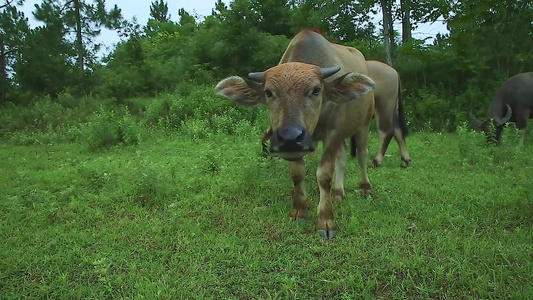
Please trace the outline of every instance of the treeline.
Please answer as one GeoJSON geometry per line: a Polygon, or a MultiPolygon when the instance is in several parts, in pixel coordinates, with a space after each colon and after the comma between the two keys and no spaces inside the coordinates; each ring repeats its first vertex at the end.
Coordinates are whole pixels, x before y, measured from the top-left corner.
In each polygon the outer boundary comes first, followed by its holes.
{"type": "Polygon", "coordinates": [[[0,19],[0,102],[27,105],[45,97],[67,99],[86,96],[115,99],[119,104],[136,97],[150,97],[165,93],[188,94],[196,85],[213,85],[219,79],[231,74],[244,75],[252,71],[261,71],[276,64],[293,35],[303,28],[316,28],[333,41],[359,48],[368,59],[377,59],[390,62],[401,73],[408,118],[411,127],[440,130],[452,130],[467,119],[468,112],[482,113],[499,83],[510,76],[533,69],[533,3],[526,0],[470,0],[466,1],[426,0],[377,1],[319,0],[234,0],[228,6],[219,0],[209,17],[197,18],[181,8],[178,22],[171,21],[166,1],[156,0],[150,4],[150,18],[146,24],[139,24],[134,20],[124,20],[119,7],[105,9],[105,0],[45,0],[34,8],[33,16],[44,24],[30,29],[27,17],[20,10],[23,0],[2,0],[0,19]],[[112,52],[99,60],[96,55],[102,46],[93,41],[102,28],[116,30],[122,39],[112,52]],[[430,44],[411,35],[424,22],[445,22],[449,33],[437,36],[430,44]],[[371,17],[379,13],[382,20],[376,27],[371,17]],[[401,24],[402,35],[399,30],[394,24],[401,24]]]}

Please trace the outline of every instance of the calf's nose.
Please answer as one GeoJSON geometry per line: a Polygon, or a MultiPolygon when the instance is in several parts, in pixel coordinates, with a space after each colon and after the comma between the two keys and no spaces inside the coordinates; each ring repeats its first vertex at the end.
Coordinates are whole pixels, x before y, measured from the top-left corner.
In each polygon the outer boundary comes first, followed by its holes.
{"type": "Polygon", "coordinates": [[[278,130],[276,134],[277,134],[278,140],[282,143],[286,141],[290,143],[291,142],[293,142],[300,143],[305,135],[305,129],[295,126],[288,126],[278,130]]]}
{"type": "Polygon", "coordinates": [[[304,127],[297,125],[287,125],[281,127],[273,133],[271,140],[271,150],[274,152],[293,152],[310,151],[314,151],[314,147],[310,133],[304,127]]]}

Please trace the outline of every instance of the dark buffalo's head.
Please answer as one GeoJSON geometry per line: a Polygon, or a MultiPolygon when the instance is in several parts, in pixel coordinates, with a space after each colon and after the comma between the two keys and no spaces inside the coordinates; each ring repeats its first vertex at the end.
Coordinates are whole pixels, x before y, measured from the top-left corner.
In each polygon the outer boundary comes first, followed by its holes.
{"type": "Polygon", "coordinates": [[[296,62],[289,62],[271,68],[264,72],[249,73],[249,80],[235,76],[227,78],[218,83],[215,89],[220,94],[230,98],[243,105],[266,104],[271,124],[271,133],[270,137],[271,145],[271,153],[288,160],[292,160],[300,158],[306,154],[315,150],[312,135],[317,125],[323,104],[327,101],[343,103],[356,99],[373,89],[374,83],[369,77],[358,73],[347,73],[329,82],[323,80],[338,72],[340,67],[321,68],[315,65],[296,62]]]}
{"type": "Polygon", "coordinates": [[[509,121],[512,115],[512,110],[510,106],[506,103],[504,110],[505,115],[502,117],[495,117],[490,115],[502,115],[501,113],[495,112],[488,112],[489,117],[485,118],[483,121],[477,120],[471,113],[470,116],[471,120],[476,130],[480,130],[484,132],[487,140],[487,144],[500,144],[504,125],[509,121]]]}

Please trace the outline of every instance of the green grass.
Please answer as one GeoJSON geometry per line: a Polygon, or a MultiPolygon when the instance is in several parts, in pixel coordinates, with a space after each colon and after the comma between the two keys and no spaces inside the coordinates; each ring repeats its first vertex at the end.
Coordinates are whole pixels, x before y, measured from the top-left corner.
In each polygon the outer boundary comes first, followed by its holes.
{"type": "MultiPolygon", "coordinates": [[[[339,229],[338,237],[327,242],[316,234],[316,207],[319,194],[315,176],[319,155],[307,158],[307,192],[313,207],[308,222],[289,222],[292,184],[284,160],[260,158],[259,136],[252,135],[235,137],[221,134],[193,140],[183,134],[153,131],[137,146],[119,146],[95,153],[78,144],[34,145],[20,146],[5,142],[0,145],[0,233],[0,298],[76,298],[93,299],[116,298],[179,298],[288,299],[332,298],[357,299],[370,298],[393,299],[531,299],[533,295],[533,147],[529,138],[524,147],[516,147],[509,133],[503,147],[485,147],[483,135],[469,132],[457,134],[417,133],[408,139],[412,160],[411,168],[401,169],[396,143],[392,142],[383,167],[368,171],[375,192],[367,199],[361,199],[356,188],[359,176],[355,159],[349,162],[346,183],[347,198],[333,206],[339,229]]],[[[372,134],[370,153],[377,149],[377,137],[372,134]]]]}

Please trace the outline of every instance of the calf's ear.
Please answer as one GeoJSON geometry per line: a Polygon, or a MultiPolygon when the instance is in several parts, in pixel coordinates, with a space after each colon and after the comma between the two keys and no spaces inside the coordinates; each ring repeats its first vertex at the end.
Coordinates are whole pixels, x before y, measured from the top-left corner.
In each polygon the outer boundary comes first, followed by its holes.
{"type": "Polygon", "coordinates": [[[234,100],[240,104],[247,106],[251,106],[263,103],[265,103],[264,95],[262,92],[263,88],[263,84],[248,80],[242,78],[237,76],[233,76],[225,79],[221,81],[216,85],[215,90],[218,94],[222,95],[234,100]]]}
{"type": "Polygon", "coordinates": [[[369,77],[365,75],[358,73],[354,73],[350,72],[330,82],[326,82],[326,89],[325,100],[340,103],[345,103],[356,99],[373,90],[375,84],[373,80],[369,77]]]}

